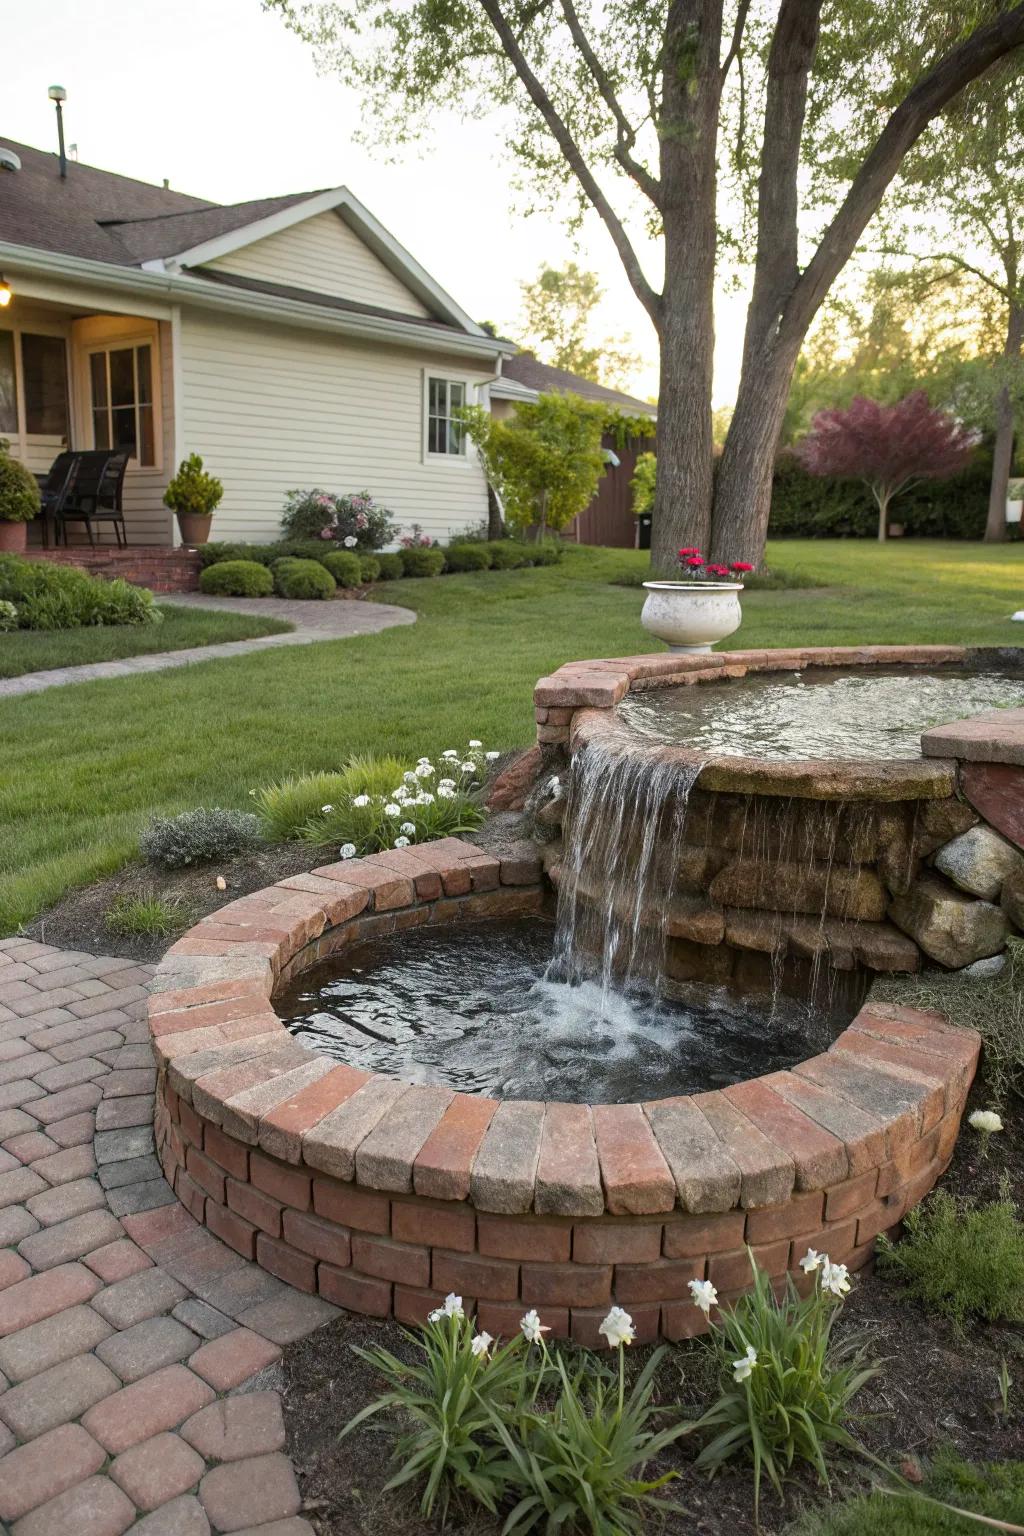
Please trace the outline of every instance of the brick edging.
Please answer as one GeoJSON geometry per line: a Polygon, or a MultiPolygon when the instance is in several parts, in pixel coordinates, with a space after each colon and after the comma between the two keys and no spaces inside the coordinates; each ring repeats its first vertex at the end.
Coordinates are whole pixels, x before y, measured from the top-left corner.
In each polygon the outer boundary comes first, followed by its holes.
{"type": "Polygon", "coordinates": [[[976,1032],[954,1030],[941,1015],[868,1003],[829,1050],[792,1069],[714,1092],[638,1105],[596,1106],[488,1100],[434,1086],[410,1086],[314,1054],[289,1035],[270,1002],[277,985],[360,937],[417,926],[539,911],[546,897],[535,850],[527,846],[502,859],[453,838],[296,875],[212,913],[172,947],[156,974],[149,1018],[159,1066],[157,1138],[165,1174],[189,1211],[225,1241],[281,1278],[353,1310],[417,1320],[451,1289],[474,1301],[483,1327],[506,1333],[526,1306],[536,1306],[555,1331],[592,1343],[610,1299],[630,1308],[644,1337],[687,1335],[703,1320],[688,1302],[687,1281],[708,1275],[725,1295],[743,1288],[748,1273],[747,1244],[775,1277],[792,1270],[808,1245],[856,1267],[868,1261],[877,1232],[892,1228],[948,1164],[981,1044],[976,1032]]]}

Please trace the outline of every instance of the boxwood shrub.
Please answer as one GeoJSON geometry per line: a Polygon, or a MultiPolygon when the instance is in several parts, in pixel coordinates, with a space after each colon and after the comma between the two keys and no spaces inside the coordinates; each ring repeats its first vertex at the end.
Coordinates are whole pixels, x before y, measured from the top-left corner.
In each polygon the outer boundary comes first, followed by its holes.
{"type": "Polygon", "coordinates": [[[445,566],[445,555],[443,550],[437,547],[417,545],[398,551],[404,575],[408,577],[431,577],[440,575],[445,566]]]}
{"type": "Polygon", "coordinates": [[[334,579],[338,586],[345,588],[353,588],[360,585],[362,578],[360,557],[353,552],[336,550],[320,557],[319,563],[334,579]]]}
{"type": "Polygon", "coordinates": [[[371,583],[380,579],[381,573],[380,557],[376,555],[359,555],[359,561],[361,582],[366,583],[371,583]]]}
{"type": "Polygon", "coordinates": [[[531,563],[530,551],[531,547],[512,540],[496,540],[484,546],[490,550],[492,568],[499,570],[521,568],[531,563]]]}
{"type": "Polygon", "coordinates": [[[200,590],[206,594],[248,597],[265,597],[271,595],[274,586],[273,577],[269,569],[253,560],[238,559],[224,562],[207,567],[200,573],[200,590]]]}
{"type": "Polygon", "coordinates": [[[121,579],[105,580],[72,567],[19,559],[13,556],[0,556],[0,601],[12,604],[17,612],[17,628],[50,631],[92,626],[117,626],[159,623],[164,616],[148,590],[133,586],[121,579]]]}
{"type": "Polygon", "coordinates": [[[404,574],[403,562],[399,554],[392,552],[382,552],[375,556],[380,568],[379,575],[380,580],[387,581],[400,579],[404,574]]]}
{"type": "Polygon", "coordinates": [[[280,596],[295,600],[324,600],[330,598],[336,590],[335,579],[322,564],[315,560],[290,557],[275,560],[272,569],[274,589],[280,596]]]}
{"type": "Polygon", "coordinates": [[[446,568],[452,572],[469,572],[489,569],[492,564],[492,552],[487,544],[478,541],[451,544],[445,550],[446,568]]]}

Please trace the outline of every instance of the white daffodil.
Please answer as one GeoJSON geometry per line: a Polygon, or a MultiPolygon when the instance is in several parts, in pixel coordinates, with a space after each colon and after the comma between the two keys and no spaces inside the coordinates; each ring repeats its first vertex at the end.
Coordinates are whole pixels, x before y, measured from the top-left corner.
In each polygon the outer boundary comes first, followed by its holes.
{"type": "Polygon", "coordinates": [[[445,1317],[462,1319],[465,1315],[463,1310],[462,1297],[454,1293],[449,1293],[446,1297],[443,1305],[429,1315],[429,1321],[437,1321],[445,1317]]]}
{"type": "Polygon", "coordinates": [[[416,804],[429,805],[434,803],[435,796],[433,794],[423,791],[417,798],[416,804]]]}
{"type": "Polygon", "coordinates": [[[442,758],[449,761],[458,760],[460,754],[454,749],[447,749],[440,754],[442,758]]]}
{"type": "Polygon", "coordinates": [[[444,787],[453,789],[456,788],[456,781],[450,778],[446,777],[438,780],[438,788],[444,787]]]}
{"type": "Polygon", "coordinates": [[[706,1316],[710,1316],[710,1309],[718,1303],[718,1296],[716,1288],[713,1283],[708,1280],[691,1280],[688,1284],[693,1302],[706,1316]]]}
{"type": "Polygon", "coordinates": [[[620,1307],[613,1306],[599,1327],[598,1332],[605,1337],[610,1348],[614,1348],[631,1344],[635,1338],[635,1331],[630,1314],[620,1307]]]}
{"type": "Polygon", "coordinates": [[[809,1248],[803,1259],[799,1260],[801,1269],[807,1274],[817,1271],[820,1267],[828,1265],[828,1256],[820,1254],[813,1248],[809,1248]]]}
{"type": "Polygon", "coordinates": [[[421,763],[416,768],[415,773],[419,779],[423,779],[432,777],[434,773],[434,767],[429,763],[421,763]]]}
{"type": "Polygon", "coordinates": [[[1002,1120],[997,1112],[989,1110],[976,1110],[970,1115],[968,1123],[974,1129],[986,1134],[1001,1132],[1004,1128],[1002,1120]]]}
{"type": "Polygon", "coordinates": [[[357,852],[355,844],[347,843],[340,847],[340,856],[344,861],[355,857],[357,852]]]}
{"type": "Polygon", "coordinates": [[[476,766],[474,762],[467,760],[460,765],[463,774],[476,772],[476,766]]]}
{"type": "Polygon", "coordinates": [[[448,800],[456,798],[456,791],[447,785],[438,785],[438,796],[443,799],[448,800]]]}
{"type": "Polygon", "coordinates": [[[740,1383],[748,1379],[757,1363],[757,1352],[753,1346],[748,1345],[744,1356],[740,1359],[732,1362],[734,1381],[740,1383]]]}
{"type": "Polygon", "coordinates": [[[389,816],[397,816],[401,814],[401,808],[399,804],[392,802],[388,802],[384,807],[385,814],[389,816]]]}
{"type": "Polygon", "coordinates": [[[821,1277],[822,1288],[840,1298],[849,1292],[851,1286],[847,1266],[843,1264],[833,1264],[826,1259],[822,1264],[821,1277]]]}
{"type": "Polygon", "coordinates": [[[363,808],[370,804],[370,796],[364,793],[354,797],[352,803],[355,808],[363,808]]]}
{"type": "Polygon", "coordinates": [[[417,784],[417,776],[415,772],[410,770],[403,773],[403,778],[406,784],[414,786],[417,784]]]}
{"type": "Polygon", "coordinates": [[[471,1353],[477,1357],[485,1357],[489,1354],[490,1348],[494,1341],[491,1335],[485,1331],[481,1331],[475,1335],[471,1343],[471,1353]]]}
{"type": "Polygon", "coordinates": [[[544,1332],[550,1331],[549,1327],[541,1324],[537,1310],[531,1309],[521,1320],[520,1326],[523,1334],[529,1343],[537,1344],[542,1343],[542,1336],[544,1332]]]}
{"type": "Polygon", "coordinates": [[[486,752],[485,757],[487,761],[494,761],[499,758],[500,754],[497,750],[493,750],[486,752]]]}
{"type": "Polygon", "coordinates": [[[468,743],[470,749],[478,749],[482,747],[482,741],[475,739],[470,739],[468,743]]]}
{"type": "Polygon", "coordinates": [[[405,836],[399,836],[394,840],[393,847],[396,849],[404,848],[409,846],[409,838],[405,836]]]}
{"type": "Polygon", "coordinates": [[[404,821],[400,826],[399,830],[402,835],[407,837],[411,837],[415,835],[416,829],[415,824],[409,821],[404,821]]]}

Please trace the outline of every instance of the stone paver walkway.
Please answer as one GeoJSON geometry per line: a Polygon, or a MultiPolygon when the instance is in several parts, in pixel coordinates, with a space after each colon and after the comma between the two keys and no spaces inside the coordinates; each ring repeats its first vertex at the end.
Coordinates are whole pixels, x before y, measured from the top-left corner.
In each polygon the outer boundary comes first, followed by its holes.
{"type": "Polygon", "coordinates": [[[166,1185],[153,1150],[155,1072],[144,1011],[149,969],[127,960],[62,951],[21,938],[0,939],[0,1531],[9,1536],[182,1536],[232,1532],[244,1536],[311,1536],[286,1446],[278,1377],[281,1346],[331,1319],[337,1309],[290,1287],[240,1257],[194,1221],[166,1185]]]}
{"type": "Polygon", "coordinates": [[[25,674],[14,678],[0,680],[0,698],[21,696],[77,683],[149,673],[286,646],[303,645],[378,632],[390,627],[414,623],[417,616],[412,610],[394,605],[351,600],[321,601],[292,601],[274,598],[258,599],[213,598],[202,594],[177,594],[160,598],[160,602],[198,608],[217,609],[282,619],[295,625],[293,632],[25,674]]]}

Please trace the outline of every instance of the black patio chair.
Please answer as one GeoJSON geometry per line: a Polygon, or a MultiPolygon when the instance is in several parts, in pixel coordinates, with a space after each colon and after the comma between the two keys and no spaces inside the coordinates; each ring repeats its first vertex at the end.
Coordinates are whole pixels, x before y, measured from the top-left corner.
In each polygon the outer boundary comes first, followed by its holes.
{"type": "Polygon", "coordinates": [[[81,455],[71,451],[64,451],[57,456],[46,475],[37,477],[39,481],[41,504],[40,518],[43,547],[49,549],[49,520],[54,519],[55,544],[58,540],[56,520],[59,513],[63,508],[70,492],[81,455]]]}
{"type": "Polygon", "coordinates": [[[128,450],[92,450],[77,454],[78,464],[69,493],[55,518],[58,544],[62,531],[65,547],[68,543],[67,526],[69,522],[85,523],[90,545],[95,546],[93,523],[113,522],[118,547],[127,546],[127,539],[122,504],[123,481],[129,458],[128,450]]]}

